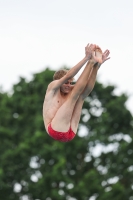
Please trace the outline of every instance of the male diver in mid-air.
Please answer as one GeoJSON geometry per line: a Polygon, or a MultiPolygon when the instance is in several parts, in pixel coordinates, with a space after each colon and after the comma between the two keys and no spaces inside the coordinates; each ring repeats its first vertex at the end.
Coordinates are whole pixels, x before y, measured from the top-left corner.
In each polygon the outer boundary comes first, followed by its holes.
{"type": "Polygon", "coordinates": [[[103,54],[100,47],[94,44],[88,44],[85,48],[85,56],[79,63],[69,70],[60,70],[56,72],[53,77],[53,80],[48,86],[45,97],[43,107],[43,117],[46,130],[49,135],[54,139],[63,142],[67,142],[72,140],[75,136],[77,131],[81,113],[83,104],[85,99],[90,93],[94,87],[96,79],[97,72],[99,68],[105,61],[109,59],[109,54],[111,53],[107,49],[103,54]],[[72,85],[73,79],[74,77],[82,67],[86,63],[87,63],[82,73],[75,84],[76,85],[72,85]]]}

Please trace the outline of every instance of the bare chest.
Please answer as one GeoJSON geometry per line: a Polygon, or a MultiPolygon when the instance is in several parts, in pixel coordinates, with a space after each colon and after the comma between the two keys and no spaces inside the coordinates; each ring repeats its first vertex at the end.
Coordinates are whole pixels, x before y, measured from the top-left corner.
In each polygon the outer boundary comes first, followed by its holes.
{"type": "Polygon", "coordinates": [[[59,108],[65,103],[66,99],[67,98],[62,98],[62,97],[59,93],[59,95],[54,96],[50,98],[46,98],[44,101],[43,110],[43,115],[45,126],[46,126],[51,122],[59,108]]]}

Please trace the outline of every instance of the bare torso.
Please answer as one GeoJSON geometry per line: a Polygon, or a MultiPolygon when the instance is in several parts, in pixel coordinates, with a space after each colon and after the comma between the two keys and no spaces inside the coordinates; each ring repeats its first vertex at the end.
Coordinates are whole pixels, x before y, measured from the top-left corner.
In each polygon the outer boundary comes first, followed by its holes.
{"type": "Polygon", "coordinates": [[[48,125],[50,124],[55,115],[57,111],[63,104],[66,100],[69,94],[67,94],[67,95],[63,97],[61,94],[60,90],[59,88],[56,92],[52,90],[47,89],[44,101],[43,108],[43,117],[46,130],[47,130],[48,125]]]}

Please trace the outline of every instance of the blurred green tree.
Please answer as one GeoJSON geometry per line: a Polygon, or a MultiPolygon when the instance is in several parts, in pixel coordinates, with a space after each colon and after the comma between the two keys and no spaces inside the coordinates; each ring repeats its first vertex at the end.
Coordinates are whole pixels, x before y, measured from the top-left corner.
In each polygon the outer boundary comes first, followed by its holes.
{"type": "Polygon", "coordinates": [[[9,95],[8,93],[1,92],[0,95],[0,199],[3,200],[96,200],[133,200],[133,164],[132,160],[133,152],[133,118],[129,110],[127,109],[125,104],[128,98],[125,94],[115,95],[115,86],[103,86],[101,83],[97,82],[94,89],[90,95],[86,100],[84,104],[78,131],[78,133],[74,140],[68,143],[61,143],[50,138],[46,132],[43,124],[42,111],[43,102],[47,86],[51,80],[54,72],[48,68],[44,71],[33,75],[31,82],[21,77],[19,83],[13,86],[13,93],[9,95]]]}

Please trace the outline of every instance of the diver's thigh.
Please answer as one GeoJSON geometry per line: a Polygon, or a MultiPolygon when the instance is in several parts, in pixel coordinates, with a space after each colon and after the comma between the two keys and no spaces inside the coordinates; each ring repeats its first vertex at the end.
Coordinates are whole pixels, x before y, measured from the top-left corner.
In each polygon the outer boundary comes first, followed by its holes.
{"type": "Polygon", "coordinates": [[[62,132],[60,131],[64,132],[68,131],[69,127],[70,129],[70,124],[73,112],[75,105],[76,102],[70,101],[72,100],[67,100],[58,110],[55,115],[53,119],[52,120],[51,124],[53,129],[55,129],[57,131],[62,132]]]}

